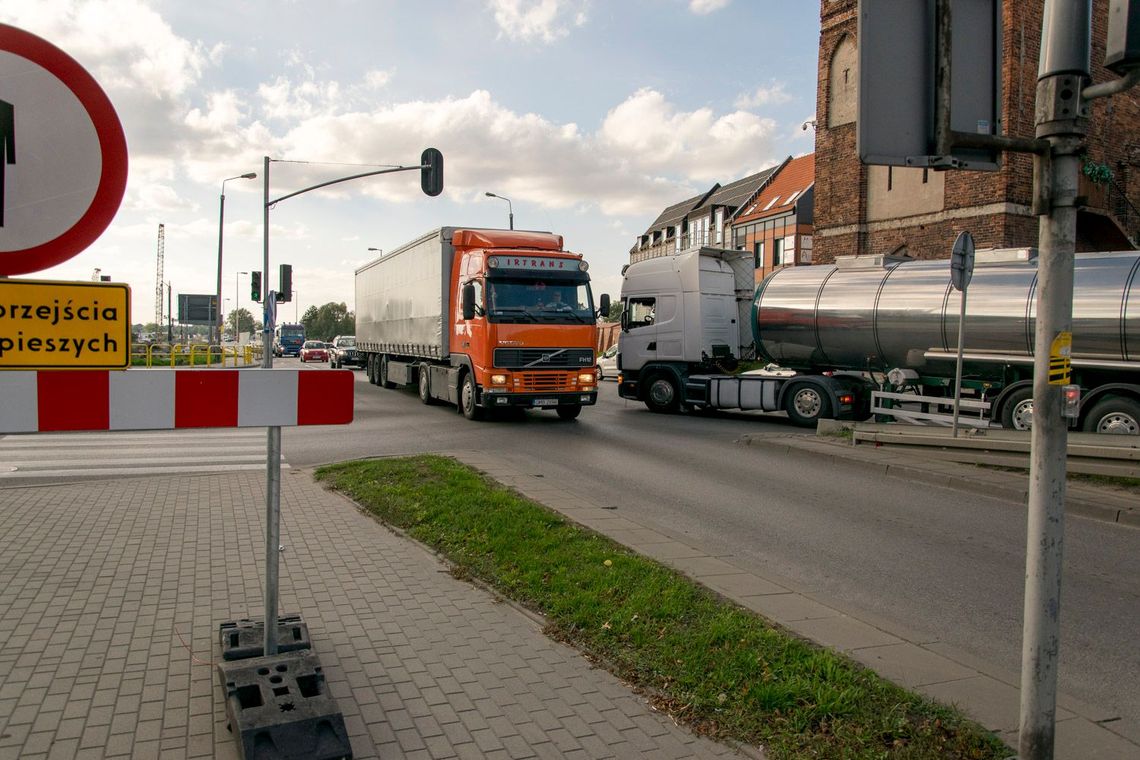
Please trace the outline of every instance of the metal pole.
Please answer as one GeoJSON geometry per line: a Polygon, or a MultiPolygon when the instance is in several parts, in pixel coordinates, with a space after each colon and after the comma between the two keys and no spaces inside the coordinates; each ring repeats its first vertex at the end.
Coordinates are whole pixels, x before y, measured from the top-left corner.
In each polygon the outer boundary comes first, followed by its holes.
{"type": "MultiPolygon", "coordinates": [[[[280,475],[281,427],[267,427],[266,529],[265,604],[264,627],[264,656],[270,656],[278,653],[277,633],[280,537],[280,475]]],[[[269,156],[264,158],[263,235],[263,303],[267,305],[265,312],[266,316],[272,311],[268,307],[270,295],[269,279],[269,156]]],[[[265,319],[263,326],[263,351],[262,368],[272,369],[272,353],[271,346],[272,326],[269,319],[265,319]]]]}
{"type": "Polygon", "coordinates": [[[1018,756],[1023,760],[1052,760],[1055,734],[1066,479],[1067,427],[1062,408],[1062,384],[1050,383],[1050,355],[1071,334],[1078,185],[1081,152],[1087,127],[1087,108],[1081,100],[1081,90],[1089,75],[1091,0],[1045,0],[1036,110],[1036,136],[1050,141],[1050,153],[1043,159],[1051,163],[1050,185],[1046,193],[1048,212],[1039,222],[1039,258],[1035,339],[1030,481],[1028,504],[1026,565],[1018,756]]]}
{"type": "Polygon", "coordinates": [[[172,300],[172,283],[168,282],[167,285],[168,301],[167,308],[168,330],[168,344],[173,344],[173,323],[172,300]]]}
{"type": "MultiPolygon", "coordinates": [[[[263,166],[264,187],[263,196],[263,252],[262,297],[266,315],[270,312],[268,303],[270,290],[269,263],[269,169],[270,159],[266,155],[263,166]]],[[[262,368],[272,368],[272,327],[263,316],[262,368]]]]}
{"type": "Polygon", "coordinates": [[[955,393],[953,411],[952,437],[956,438],[958,434],[963,364],[963,355],[965,328],[965,319],[967,295],[967,288],[962,288],[960,295],[960,309],[958,329],[958,340],[955,385],[955,393]]]}
{"type": "Polygon", "coordinates": [[[223,331],[222,302],[222,272],[223,248],[224,207],[225,203],[224,186],[226,180],[223,180],[219,206],[218,254],[217,269],[216,298],[217,296],[214,331],[215,333],[213,342],[220,345],[223,331]]]}

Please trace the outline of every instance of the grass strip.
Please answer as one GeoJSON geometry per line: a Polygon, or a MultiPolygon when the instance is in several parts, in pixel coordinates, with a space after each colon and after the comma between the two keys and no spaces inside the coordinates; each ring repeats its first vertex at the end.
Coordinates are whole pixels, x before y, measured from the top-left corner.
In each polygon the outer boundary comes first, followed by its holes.
{"type": "Polygon", "coordinates": [[[547,617],[547,634],[573,645],[646,693],[654,703],[699,734],[762,746],[769,758],[1004,758],[1010,755],[999,740],[955,711],[897,687],[850,660],[791,635],[668,568],[572,522],[451,459],[435,456],[345,462],[317,469],[316,478],[348,496],[372,513],[437,551],[451,563],[456,576],[474,578],[547,617]]]}

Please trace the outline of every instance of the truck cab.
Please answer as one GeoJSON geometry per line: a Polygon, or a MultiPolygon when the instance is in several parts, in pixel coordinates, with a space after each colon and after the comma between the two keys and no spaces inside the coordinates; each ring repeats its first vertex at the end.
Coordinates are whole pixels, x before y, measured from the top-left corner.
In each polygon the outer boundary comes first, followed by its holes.
{"type": "Polygon", "coordinates": [[[752,267],[752,256],[744,252],[698,248],[677,255],[646,260],[629,267],[624,278],[622,294],[622,332],[619,338],[622,378],[619,388],[620,396],[644,401],[657,411],[675,411],[681,403],[685,377],[694,372],[732,370],[750,351],[750,340],[741,341],[743,324],[746,336],[752,293],[752,274],[742,278],[739,273],[752,267]]]}

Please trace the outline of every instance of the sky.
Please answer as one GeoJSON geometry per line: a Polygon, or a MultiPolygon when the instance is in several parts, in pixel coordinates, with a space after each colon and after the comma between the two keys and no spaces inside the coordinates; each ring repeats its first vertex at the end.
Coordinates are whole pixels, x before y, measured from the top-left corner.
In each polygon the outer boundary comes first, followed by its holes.
{"type": "Polygon", "coordinates": [[[88,248],[62,264],[24,277],[89,281],[95,269],[131,286],[133,323],[153,321],[159,224],[164,225],[164,277],[175,295],[215,293],[222,180],[253,171],[259,176],[225,183],[222,280],[224,312],[240,305],[261,318],[260,307],[250,302],[249,271],[263,269],[263,157],[270,156],[269,193],[273,199],[326,181],[392,165],[418,165],[422,149],[435,146],[445,155],[444,192],[433,199],[422,194],[417,171],[358,179],[282,201],[270,209],[270,283],[276,288],[278,264],[292,264],[296,300],[279,308],[279,322],[331,301],[354,307],[353,272],[373,258],[440,226],[507,227],[508,203],[485,192],[510,198],[516,228],[553,231],[590,263],[595,293],[618,295],[629,248],[665,207],[813,149],[813,130],[801,128],[815,113],[819,3],[806,0],[252,0],[36,0],[0,4],[0,21],[44,38],[78,61],[95,78],[113,103],[127,138],[129,170],[124,200],[107,230],[88,248]]]}

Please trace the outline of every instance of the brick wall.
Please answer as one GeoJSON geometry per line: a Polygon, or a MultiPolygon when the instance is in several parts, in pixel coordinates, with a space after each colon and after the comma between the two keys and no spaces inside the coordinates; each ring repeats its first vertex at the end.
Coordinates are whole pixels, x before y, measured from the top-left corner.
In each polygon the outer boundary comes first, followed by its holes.
{"type": "MultiPolygon", "coordinates": [[[[856,39],[857,0],[821,0],[821,25],[817,83],[815,221],[815,262],[831,262],[836,256],[889,253],[903,246],[917,258],[945,258],[959,230],[970,230],[979,248],[1034,246],[1037,241],[1037,218],[1027,215],[1032,196],[1032,159],[1026,154],[1005,153],[1001,169],[996,172],[951,171],[946,174],[944,209],[939,213],[867,223],[867,170],[857,159],[854,123],[828,128],[829,66],[834,49],[846,34],[856,39]]],[[[1003,0],[1002,120],[1004,134],[1034,137],[1036,87],[1044,0],[1003,0]]],[[[1109,165],[1126,197],[1140,208],[1140,98],[1135,91],[1093,102],[1088,141],[1089,160],[1109,165]]],[[[1107,26],[1107,0],[1093,0],[1092,69],[1094,83],[1116,78],[1103,65],[1107,26]]],[[[1116,210],[1115,217],[1127,230],[1132,222],[1140,235],[1140,213],[1132,220],[1125,219],[1128,204],[1115,200],[1112,191],[1089,193],[1090,209],[1104,213],[1116,210]]]]}

